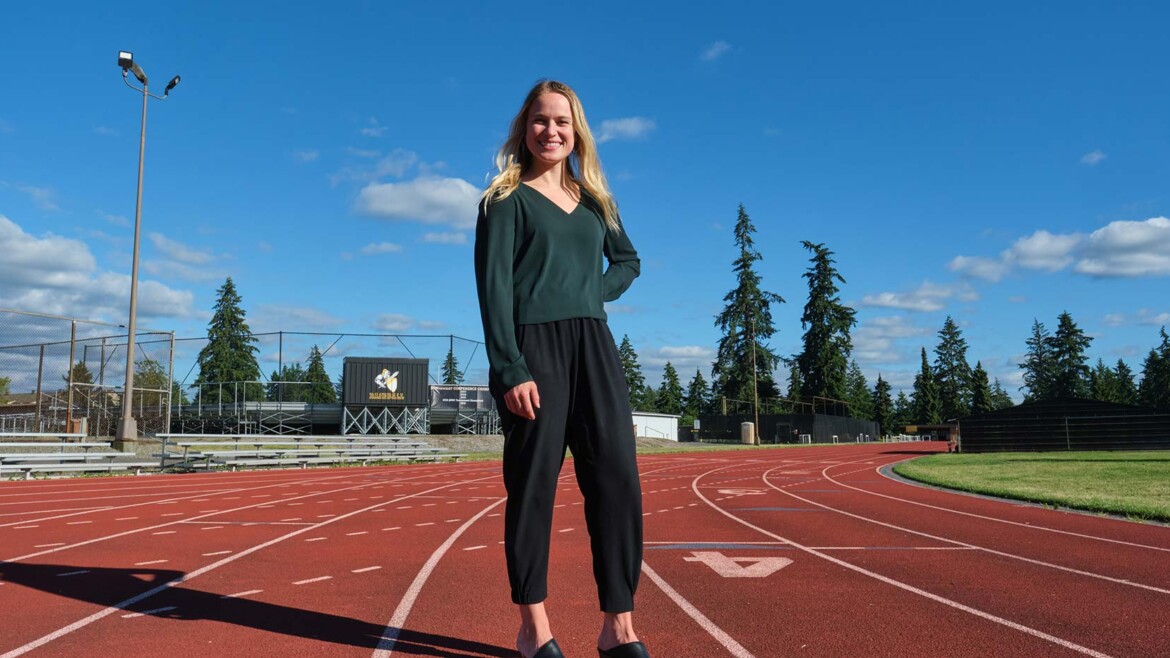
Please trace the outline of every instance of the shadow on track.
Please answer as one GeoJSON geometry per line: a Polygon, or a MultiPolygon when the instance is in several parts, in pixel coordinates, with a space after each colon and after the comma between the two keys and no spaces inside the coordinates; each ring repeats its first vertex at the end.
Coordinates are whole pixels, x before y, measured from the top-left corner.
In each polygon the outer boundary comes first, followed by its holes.
{"type": "MultiPolygon", "coordinates": [[[[151,617],[180,621],[210,621],[226,623],[273,633],[337,644],[376,649],[386,629],[383,625],[322,612],[289,607],[245,598],[224,598],[223,594],[190,589],[177,584],[124,608],[128,612],[151,612],[151,617]]],[[[53,564],[33,564],[0,562],[0,580],[68,598],[108,607],[183,577],[183,572],[173,570],[104,568],[53,564]]],[[[511,658],[517,655],[514,649],[446,636],[400,629],[394,648],[395,653],[446,658],[511,658]]]]}

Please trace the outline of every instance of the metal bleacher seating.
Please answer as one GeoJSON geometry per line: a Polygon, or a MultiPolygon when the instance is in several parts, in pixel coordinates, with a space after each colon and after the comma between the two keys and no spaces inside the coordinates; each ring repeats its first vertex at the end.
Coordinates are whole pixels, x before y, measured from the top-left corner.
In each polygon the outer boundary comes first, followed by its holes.
{"type": "Polygon", "coordinates": [[[83,433],[0,433],[0,477],[7,475],[20,475],[29,480],[34,472],[51,473],[80,472],[113,472],[117,470],[134,470],[136,475],[144,468],[155,467],[155,462],[139,461],[135,453],[113,451],[109,442],[87,442],[83,433]]]}
{"type": "Polygon", "coordinates": [[[313,465],[359,462],[364,465],[376,462],[457,460],[464,455],[451,453],[442,448],[433,447],[423,442],[396,436],[374,435],[306,436],[302,435],[282,436],[242,434],[201,435],[179,434],[158,434],[158,438],[163,441],[159,467],[186,470],[228,468],[235,471],[238,467],[297,466],[304,468],[313,465]]]}

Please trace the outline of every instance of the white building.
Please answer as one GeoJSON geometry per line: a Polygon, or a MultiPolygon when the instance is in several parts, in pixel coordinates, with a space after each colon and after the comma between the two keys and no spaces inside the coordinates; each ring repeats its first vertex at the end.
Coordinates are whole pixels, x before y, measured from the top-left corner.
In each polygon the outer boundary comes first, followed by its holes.
{"type": "Polygon", "coordinates": [[[636,437],[662,438],[678,442],[678,423],[680,416],[676,415],[634,411],[632,416],[636,437]]]}

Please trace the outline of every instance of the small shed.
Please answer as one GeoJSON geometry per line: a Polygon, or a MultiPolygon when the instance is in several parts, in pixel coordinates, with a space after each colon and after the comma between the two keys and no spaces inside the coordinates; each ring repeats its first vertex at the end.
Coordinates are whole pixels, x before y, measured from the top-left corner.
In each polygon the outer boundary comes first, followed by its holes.
{"type": "Polygon", "coordinates": [[[632,417],[636,437],[662,438],[678,442],[678,423],[681,416],[670,414],[665,414],[634,411],[632,417]]]}

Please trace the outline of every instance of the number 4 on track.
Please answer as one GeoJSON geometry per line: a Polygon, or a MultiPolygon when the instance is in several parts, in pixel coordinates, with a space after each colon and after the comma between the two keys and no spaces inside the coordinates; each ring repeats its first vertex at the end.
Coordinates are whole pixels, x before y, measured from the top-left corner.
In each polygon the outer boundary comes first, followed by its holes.
{"type": "Polygon", "coordinates": [[[728,557],[719,552],[692,552],[692,557],[683,558],[688,562],[701,562],[706,564],[722,577],[729,578],[757,578],[766,577],[792,563],[792,559],[780,557],[728,557]],[[747,566],[743,566],[739,563],[752,563],[747,566]]]}

